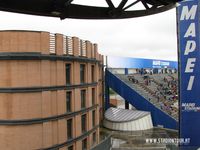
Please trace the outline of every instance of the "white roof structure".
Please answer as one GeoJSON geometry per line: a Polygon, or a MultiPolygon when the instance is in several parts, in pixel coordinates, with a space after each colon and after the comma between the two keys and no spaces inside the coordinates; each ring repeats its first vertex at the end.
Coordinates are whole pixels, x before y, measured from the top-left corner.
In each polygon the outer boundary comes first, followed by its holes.
{"type": "Polygon", "coordinates": [[[105,113],[105,118],[103,123],[105,127],[114,130],[127,131],[131,131],[144,130],[153,128],[153,126],[150,112],[134,110],[131,110],[119,108],[109,108],[105,113]]]}

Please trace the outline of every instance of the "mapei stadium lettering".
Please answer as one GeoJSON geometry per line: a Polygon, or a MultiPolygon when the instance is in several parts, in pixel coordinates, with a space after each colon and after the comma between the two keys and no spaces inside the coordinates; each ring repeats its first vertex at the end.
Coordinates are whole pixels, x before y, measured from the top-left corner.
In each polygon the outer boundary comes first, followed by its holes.
{"type": "Polygon", "coordinates": [[[185,112],[200,112],[200,107],[196,106],[196,104],[194,103],[182,103],[182,111],[185,112]]]}
{"type": "Polygon", "coordinates": [[[195,78],[194,74],[193,76],[192,74],[194,71],[194,69],[196,61],[196,57],[191,57],[191,54],[195,52],[197,50],[196,37],[196,28],[197,26],[194,20],[195,20],[197,12],[198,5],[194,5],[190,8],[190,10],[188,6],[183,6],[182,9],[180,20],[180,21],[185,22],[189,22],[189,26],[188,26],[186,31],[184,33],[184,38],[187,40],[184,51],[184,55],[186,58],[186,64],[185,71],[183,72],[191,74],[190,77],[188,81],[187,88],[188,91],[192,89],[195,78]]]}

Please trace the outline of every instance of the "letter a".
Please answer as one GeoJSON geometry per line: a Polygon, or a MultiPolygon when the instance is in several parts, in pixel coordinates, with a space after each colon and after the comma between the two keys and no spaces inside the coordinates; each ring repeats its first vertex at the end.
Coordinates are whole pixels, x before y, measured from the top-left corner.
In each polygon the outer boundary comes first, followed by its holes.
{"type": "Polygon", "coordinates": [[[191,36],[192,37],[196,37],[196,33],[195,30],[196,32],[195,27],[195,23],[191,23],[187,30],[187,31],[184,36],[185,38],[191,36]]]}

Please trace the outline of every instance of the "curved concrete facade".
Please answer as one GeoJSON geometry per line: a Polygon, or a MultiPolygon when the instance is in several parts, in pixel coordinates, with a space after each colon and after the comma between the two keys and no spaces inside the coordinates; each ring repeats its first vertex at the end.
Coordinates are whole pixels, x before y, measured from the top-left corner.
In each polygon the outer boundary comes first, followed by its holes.
{"type": "Polygon", "coordinates": [[[90,42],[81,40],[76,37],[67,37],[61,34],[51,34],[47,32],[21,31],[1,31],[0,34],[0,142],[0,148],[6,150],[12,150],[43,149],[47,148],[64,149],[69,147],[78,150],[82,149],[83,142],[86,138],[86,148],[89,149],[97,144],[99,140],[99,118],[102,108],[102,81],[103,56],[97,52],[97,45],[90,42]],[[81,132],[81,116],[86,114],[86,132],[81,132]],[[72,136],[68,140],[67,121],[72,118],[72,136]],[[70,84],[66,84],[67,73],[66,70],[66,64],[70,64],[70,84]],[[80,64],[84,65],[84,83],[80,82],[80,64]],[[84,90],[86,95],[84,107],[81,106],[81,90],[84,90]],[[67,92],[71,93],[70,100],[70,111],[66,112],[68,103],[66,102],[67,92]],[[94,91],[94,96],[91,95],[94,91]]]}

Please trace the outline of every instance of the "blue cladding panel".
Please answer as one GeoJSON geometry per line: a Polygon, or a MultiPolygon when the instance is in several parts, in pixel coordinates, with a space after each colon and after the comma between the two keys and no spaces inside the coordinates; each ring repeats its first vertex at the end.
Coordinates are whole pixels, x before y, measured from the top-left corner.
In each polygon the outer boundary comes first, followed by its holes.
{"type": "Polygon", "coordinates": [[[108,56],[108,66],[112,68],[166,68],[164,67],[171,68],[176,68],[177,70],[178,66],[178,63],[175,61],[160,60],[146,59],[134,58],[124,57],[120,57],[108,56]]]}
{"type": "Polygon", "coordinates": [[[128,68],[125,68],[125,75],[128,75],[128,68]]]}
{"type": "Polygon", "coordinates": [[[156,107],[147,100],[140,95],[135,91],[119,79],[114,75],[108,71],[106,69],[106,84],[121,96],[127,101],[135,107],[140,110],[146,111],[150,111],[152,116],[152,119],[154,126],[158,125],[162,125],[166,128],[174,129],[178,129],[178,124],[175,119],[172,118],[156,107]]]}
{"type": "MultiPolygon", "coordinates": [[[[108,82],[109,84],[108,79],[109,78],[105,78],[105,110],[107,110],[110,106],[110,100],[109,87],[108,82]]],[[[105,76],[107,76],[107,70],[105,73],[105,76]]]]}
{"type": "Polygon", "coordinates": [[[200,52],[200,42],[199,38],[200,34],[199,35],[200,25],[199,23],[200,19],[200,4],[199,0],[191,0],[189,1],[181,2],[179,7],[177,9],[178,15],[177,20],[178,18],[179,40],[180,64],[180,102],[181,106],[180,129],[180,136],[183,138],[190,138],[190,143],[186,145],[182,145],[182,149],[189,147],[200,147],[200,91],[200,52]],[[189,82],[193,78],[194,78],[193,82],[189,82]]]}

